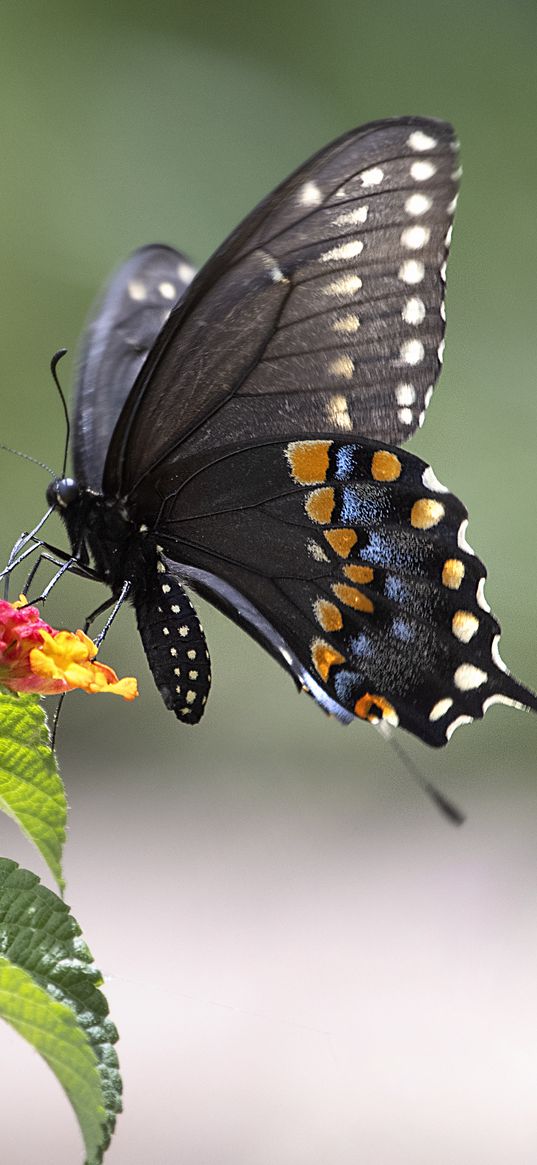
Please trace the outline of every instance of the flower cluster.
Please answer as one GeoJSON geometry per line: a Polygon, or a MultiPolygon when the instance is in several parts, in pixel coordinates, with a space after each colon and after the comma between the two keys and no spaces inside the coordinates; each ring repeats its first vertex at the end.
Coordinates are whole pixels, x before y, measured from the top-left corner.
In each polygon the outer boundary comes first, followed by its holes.
{"type": "Polygon", "coordinates": [[[37,693],[41,695],[57,694],[78,688],[90,693],[112,692],[132,701],[138,694],[136,680],[132,678],[119,679],[113,669],[95,661],[97,647],[80,629],[75,634],[65,630],[55,630],[42,620],[37,608],[26,605],[22,595],[18,603],[13,604],[0,600],[0,684],[13,691],[37,693]]]}

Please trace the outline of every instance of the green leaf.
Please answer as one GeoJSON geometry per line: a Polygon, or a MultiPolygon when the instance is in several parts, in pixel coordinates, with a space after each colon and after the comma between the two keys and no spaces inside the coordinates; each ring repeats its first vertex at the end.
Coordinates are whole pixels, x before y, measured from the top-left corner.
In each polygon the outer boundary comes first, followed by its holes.
{"type": "Polygon", "coordinates": [[[32,695],[19,695],[2,691],[0,695],[0,808],[17,822],[23,832],[40,851],[59,887],[63,891],[65,883],[62,874],[61,860],[64,842],[67,811],[65,792],[50,744],[45,716],[39,697],[32,695]]]}
{"type": "Polygon", "coordinates": [[[33,1045],[53,1070],[71,1102],[79,1122],[86,1149],[86,1165],[100,1165],[114,1129],[117,1112],[121,1112],[121,1079],[114,1045],[118,1037],[115,1027],[108,1018],[108,1004],[99,987],[103,982],[77,924],[64,901],[41,884],[35,875],[7,859],[0,859],[0,1015],[33,1045]]]}

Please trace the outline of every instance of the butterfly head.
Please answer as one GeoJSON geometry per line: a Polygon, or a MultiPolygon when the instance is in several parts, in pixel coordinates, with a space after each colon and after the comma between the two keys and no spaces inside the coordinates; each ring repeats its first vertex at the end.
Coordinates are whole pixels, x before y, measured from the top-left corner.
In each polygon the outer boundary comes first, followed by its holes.
{"type": "Polygon", "coordinates": [[[64,477],[53,480],[47,488],[46,494],[46,498],[48,505],[56,509],[65,510],[80,496],[80,488],[78,484],[74,479],[68,477],[64,477]]]}

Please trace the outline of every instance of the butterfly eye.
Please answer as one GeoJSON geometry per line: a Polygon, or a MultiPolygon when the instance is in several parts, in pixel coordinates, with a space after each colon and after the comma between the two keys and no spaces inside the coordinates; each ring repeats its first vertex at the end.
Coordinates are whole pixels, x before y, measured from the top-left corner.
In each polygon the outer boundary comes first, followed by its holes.
{"type": "Polygon", "coordinates": [[[63,478],[53,482],[48,486],[46,495],[48,504],[55,507],[57,506],[63,509],[67,508],[79,495],[79,487],[77,482],[71,478],[63,478]]]}

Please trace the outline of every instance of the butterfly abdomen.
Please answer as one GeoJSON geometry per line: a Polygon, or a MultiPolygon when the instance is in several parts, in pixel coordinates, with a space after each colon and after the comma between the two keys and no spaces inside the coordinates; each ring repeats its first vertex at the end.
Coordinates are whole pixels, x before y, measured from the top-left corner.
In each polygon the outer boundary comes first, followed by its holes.
{"type": "Polygon", "coordinates": [[[157,559],[153,577],[146,577],[143,592],[134,593],[134,602],[139,632],[155,682],[167,707],[183,722],[189,724],[197,723],[203,715],[211,681],[210,662],[204,633],[195,610],[183,588],[174,576],[166,570],[163,563],[157,559]]]}

